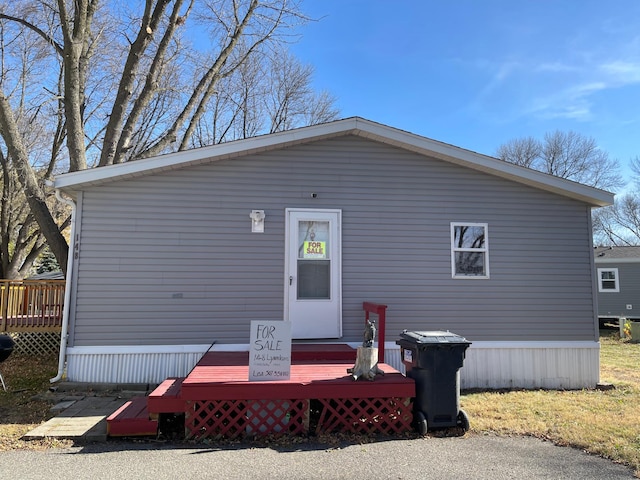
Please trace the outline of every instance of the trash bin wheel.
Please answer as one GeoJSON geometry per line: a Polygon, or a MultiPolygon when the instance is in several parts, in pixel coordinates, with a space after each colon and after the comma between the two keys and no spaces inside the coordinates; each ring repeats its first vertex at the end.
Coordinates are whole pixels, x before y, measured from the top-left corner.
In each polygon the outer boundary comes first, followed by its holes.
{"type": "Polygon", "coordinates": [[[426,419],[426,415],[425,415],[420,411],[416,411],[414,421],[415,419],[416,428],[420,435],[426,435],[428,430],[428,424],[426,419]]]}
{"type": "Polygon", "coordinates": [[[460,409],[457,416],[457,421],[456,423],[458,427],[463,428],[465,432],[469,430],[470,429],[470,425],[468,416],[464,410],[460,409]]]}

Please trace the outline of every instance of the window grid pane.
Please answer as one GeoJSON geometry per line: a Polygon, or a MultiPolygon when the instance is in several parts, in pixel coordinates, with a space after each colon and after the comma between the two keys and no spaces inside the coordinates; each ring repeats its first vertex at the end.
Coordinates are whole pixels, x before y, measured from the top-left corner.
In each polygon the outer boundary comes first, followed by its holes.
{"type": "Polygon", "coordinates": [[[480,226],[465,226],[461,225],[455,227],[454,233],[455,231],[454,245],[456,249],[484,249],[485,243],[485,236],[484,227],[480,226]]]}
{"type": "Polygon", "coordinates": [[[598,269],[598,280],[599,278],[598,287],[600,292],[619,292],[619,284],[618,271],[615,267],[611,269],[598,269]]]}
{"type": "Polygon", "coordinates": [[[472,278],[488,278],[488,259],[487,228],[487,224],[461,224],[451,223],[452,245],[452,270],[453,277],[472,278]]]}
{"type": "Polygon", "coordinates": [[[455,262],[456,266],[456,274],[460,275],[479,276],[485,276],[485,268],[484,253],[464,252],[456,252],[455,256],[456,256],[455,262]]]}

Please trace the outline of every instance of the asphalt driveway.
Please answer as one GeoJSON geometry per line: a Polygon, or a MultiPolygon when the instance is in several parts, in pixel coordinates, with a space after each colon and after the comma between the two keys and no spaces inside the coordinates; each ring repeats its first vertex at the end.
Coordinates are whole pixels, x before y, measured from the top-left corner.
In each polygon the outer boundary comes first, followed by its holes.
{"type": "Polygon", "coordinates": [[[344,444],[339,447],[320,444],[257,447],[245,444],[221,447],[172,445],[149,442],[105,442],[70,448],[39,451],[12,451],[0,453],[0,471],[20,480],[61,478],[70,479],[111,479],[118,478],[153,479],[324,479],[497,479],[626,479],[635,478],[630,469],[576,449],[555,446],[551,443],[532,438],[473,435],[459,438],[420,438],[405,440],[392,440],[366,444],[344,444]]]}

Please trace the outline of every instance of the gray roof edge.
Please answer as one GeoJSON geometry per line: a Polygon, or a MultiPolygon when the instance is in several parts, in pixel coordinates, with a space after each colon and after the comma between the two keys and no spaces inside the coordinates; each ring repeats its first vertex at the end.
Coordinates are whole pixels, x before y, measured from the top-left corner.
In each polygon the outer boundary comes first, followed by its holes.
{"type": "Polygon", "coordinates": [[[636,245],[626,245],[622,246],[599,246],[594,248],[594,259],[595,263],[640,263],[640,246],[636,245]]]}
{"type": "Polygon", "coordinates": [[[72,191],[87,186],[124,178],[129,178],[179,168],[190,165],[264,151],[344,135],[353,134],[464,166],[582,201],[592,206],[604,206],[612,204],[614,195],[608,192],[516,165],[488,156],[358,117],[351,117],[342,120],[270,134],[189,150],[103,167],[64,174],[56,176],[54,186],[59,189],[72,191]]]}

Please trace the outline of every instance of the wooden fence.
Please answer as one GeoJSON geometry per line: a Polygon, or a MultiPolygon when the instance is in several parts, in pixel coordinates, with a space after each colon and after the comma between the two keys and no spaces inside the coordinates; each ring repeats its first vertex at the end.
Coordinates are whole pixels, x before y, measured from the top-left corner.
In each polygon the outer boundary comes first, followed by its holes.
{"type": "Polygon", "coordinates": [[[0,332],[61,332],[62,317],[65,289],[65,280],[0,280],[0,291],[1,295],[0,307],[1,315],[0,332]]]}

